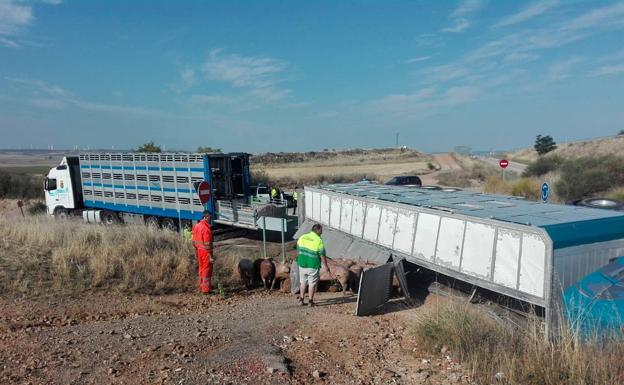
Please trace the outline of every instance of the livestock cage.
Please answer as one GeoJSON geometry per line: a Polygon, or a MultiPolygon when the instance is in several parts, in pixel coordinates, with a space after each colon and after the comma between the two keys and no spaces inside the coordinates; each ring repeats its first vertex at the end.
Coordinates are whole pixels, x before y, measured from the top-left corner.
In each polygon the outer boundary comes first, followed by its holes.
{"type": "Polygon", "coordinates": [[[557,322],[563,291],[587,275],[615,258],[624,254],[624,212],[527,201],[521,198],[464,191],[431,190],[414,187],[387,186],[368,183],[326,185],[305,188],[301,232],[307,231],[313,223],[321,223],[324,227],[323,237],[329,257],[374,260],[383,264],[393,255],[450,277],[544,308],[547,334],[557,322]]]}

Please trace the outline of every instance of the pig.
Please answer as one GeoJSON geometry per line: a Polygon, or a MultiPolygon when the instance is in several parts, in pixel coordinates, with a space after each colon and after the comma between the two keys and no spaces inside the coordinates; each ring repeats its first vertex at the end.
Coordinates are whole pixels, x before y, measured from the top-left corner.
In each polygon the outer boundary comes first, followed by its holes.
{"type": "Polygon", "coordinates": [[[290,278],[290,263],[287,262],[283,263],[278,262],[274,262],[275,268],[275,278],[272,283],[271,288],[272,289],[273,289],[276,282],[280,282],[290,278]]]}
{"type": "Polygon", "coordinates": [[[238,271],[241,282],[242,282],[247,290],[251,289],[253,287],[255,271],[254,268],[254,264],[251,260],[247,259],[241,259],[238,264],[238,271]]]}
{"type": "Polygon", "coordinates": [[[346,291],[347,289],[350,276],[350,271],[338,262],[328,259],[327,261],[331,272],[331,276],[327,271],[324,265],[321,267],[320,274],[320,280],[325,281],[337,280],[341,285],[343,290],[343,296],[346,295],[346,291]]]}
{"type": "Polygon", "coordinates": [[[275,269],[275,265],[272,259],[263,259],[259,264],[259,276],[263,286],[265,289],[269,290],[273,287],[273,283],[275,279],[275,275],[276,271],[275,269]]]}

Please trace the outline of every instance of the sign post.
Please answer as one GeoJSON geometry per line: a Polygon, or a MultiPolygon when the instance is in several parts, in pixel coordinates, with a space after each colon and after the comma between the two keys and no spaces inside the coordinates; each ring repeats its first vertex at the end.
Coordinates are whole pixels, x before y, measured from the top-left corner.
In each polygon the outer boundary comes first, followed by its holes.
{"type": "Polygon", "coordinates": [[[549,186],[548,182],[543,182],[542,186],[541,187],[541,199],[543,203],[547,203],[550,193],[550,184],[549,186]]]}
{"type": "Polygon", "coordinates": [[[504,172],[505,168],[507,168],[509,164],[508,160],[504,159],[501,159],[499,162],[499,166],[501,167],[502,171],[501,170],[502,176],[503,181],[504,179],[504,172]]]}

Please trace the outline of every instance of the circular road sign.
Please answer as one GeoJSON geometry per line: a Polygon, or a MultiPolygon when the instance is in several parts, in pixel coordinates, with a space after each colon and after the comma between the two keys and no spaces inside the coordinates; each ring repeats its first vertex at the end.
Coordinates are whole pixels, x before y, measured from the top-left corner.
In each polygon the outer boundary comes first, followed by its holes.
{"type": "Polygon", "coordinates": [[[206,181],[202,181],[197,187],[197,191],[201,204],[204,205],[210,200],[211,192],[210,184],[206,181]]]}
{"type": "Polygon", "coordinates": [[[541,187],[541,199],[543,202],[547,202],[550,194],[550,185],[546,182],[544,182],[541,187]]]}
{"type": "Polygon", "coordinates": [[[504,169],[508,167],[509,163],[508,160],[504,159],[503,159],[499,161],[499,166],[504,169]]]}

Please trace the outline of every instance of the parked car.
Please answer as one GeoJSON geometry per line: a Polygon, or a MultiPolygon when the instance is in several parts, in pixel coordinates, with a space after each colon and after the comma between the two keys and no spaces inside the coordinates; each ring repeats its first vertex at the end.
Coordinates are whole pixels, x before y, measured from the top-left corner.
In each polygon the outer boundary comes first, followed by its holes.
{"type": "Polygon", "coordinates": [[[594,208],[603,209],[620,210],[624,210],[624,202],[614,199],[607,198],[601,197],[592,198],[577,200],[567,203],[574,205],[594,208]]]}
{"type": "Polygon", "coordinates": [[[422,182],[420,178],[417,176],[395,176],[387,182],[385,183],[386,185],[405,186],[413,186],[418,187],[422,186],[422,182]]]}

